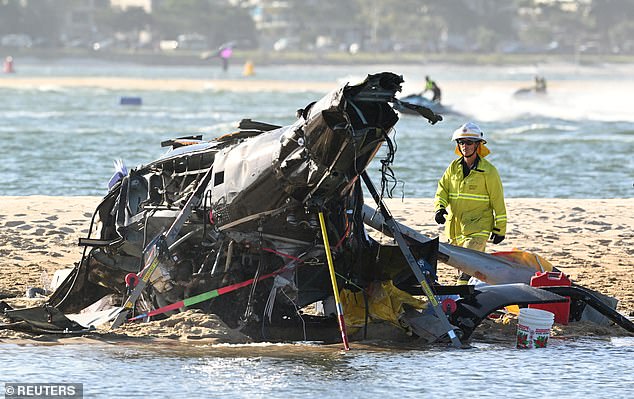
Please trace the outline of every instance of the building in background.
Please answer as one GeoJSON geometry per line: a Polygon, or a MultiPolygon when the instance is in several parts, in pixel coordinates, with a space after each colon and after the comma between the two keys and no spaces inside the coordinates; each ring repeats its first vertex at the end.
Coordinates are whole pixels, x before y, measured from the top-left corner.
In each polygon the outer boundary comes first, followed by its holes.
{"type": "Polygon", "coordinates": [[[156,1],[150,0],[110,0],[110,5],[114,8],[118,8],[124,11],[132,7],[142,8],[146,13],[151,14],[152,12],[153,3],[156,1]]]}

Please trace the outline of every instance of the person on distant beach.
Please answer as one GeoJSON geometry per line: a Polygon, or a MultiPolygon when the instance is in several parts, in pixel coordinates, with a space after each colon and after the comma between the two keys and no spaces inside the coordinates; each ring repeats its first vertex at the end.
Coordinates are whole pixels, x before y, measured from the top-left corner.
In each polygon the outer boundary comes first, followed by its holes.
{"type": "MultiPolygon", "coordinates": [[[[456,129],[452,136],[452,141],[456,141],[455,153],[460,156],[449,165],[438,183],[434,201],[435,213],[435,221],[439,224],[445,224],[446,220],[445,215],[448,215],[449,222],[445,227],[445,233],[451,244],[484,252],[488,237],[497,245],[505,239],[507,219],[502,183],[497,170],[491,163],[484,159],[490,152],[486,145],[483,132],[477,124],[468,122],[456,129]]],[[[462,272],[457,282],[458,286],[467,284],[471,276],[462,272]]]]}
{"type": "Polygon", "coordinates": [[[441,91],[439,87],[437,85],[435,81],[431,80],[429,76],[425,76],[426,84],[425,88],[422,94],[424,95],[427,91],[432,91],[433,95],[432,101],[435,102],[440,103],[441,101],[441,91]]]}
{"type": "Polygon", "coordinates": [[[546,91],[546,81],[544,77],[540,77],[539,75],[535,76],[535,85],[534,90],[539,93],[545,93],[546,91]]]}
{"type": "Polygon", "coordinates": [[[224,44],[219,48],[218,52],[218,56],[221,58],[222,62],[222,67],[223,71],[227,71],[229,66],[229,60],[231,57],[233,53],[233,44],[231,43],[226,43],[228,44],[224,44]]]}
{"type": "Polygon", "coordinates": [[[7,56],[4,61],[3,66],[3,72],[6,73],[15,73],[13,61],[13,57],[11,56],[7,56]]]}

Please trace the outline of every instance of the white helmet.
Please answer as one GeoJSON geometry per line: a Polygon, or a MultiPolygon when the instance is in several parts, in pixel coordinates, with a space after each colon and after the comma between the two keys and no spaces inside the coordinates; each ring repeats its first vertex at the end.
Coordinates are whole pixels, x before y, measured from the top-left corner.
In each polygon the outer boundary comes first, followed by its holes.
{"type": "Polygon", "coordinates": [[[454,141],[460,139],[466,139],[476,141],[481,141],[484,143],[486,143],[483,132],[478,125],[472,122],[467,122],[454,131],[451,140],[454,141]]]}

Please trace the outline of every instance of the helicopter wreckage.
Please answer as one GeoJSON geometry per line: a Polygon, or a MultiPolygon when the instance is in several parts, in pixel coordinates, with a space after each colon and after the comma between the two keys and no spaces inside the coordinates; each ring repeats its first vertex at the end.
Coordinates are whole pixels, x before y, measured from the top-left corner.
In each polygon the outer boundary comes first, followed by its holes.
{"type": "MultiPolygon", "coordinates": [[[[80,324],[71,317],[108,296],[116,298],[116,306],[106,312],[112,330],[127,322],[143,322],[195,307],[216,315],[231,328],[237,328],[255,340],[314,340],[331,342],[365,334],[375,320],[384,320],[411,336],[422,338],[427,342],[450,342],[461,347],[486,316],[505,306],[567,301],[567,297],[586,302],[623,326],[627,321],[582,287],[531,287],[527,284],[536,269],[509,259],[437,242],[395,221],[366,171],[381,146],[386,145],[389,158],[395,155],[389,133],[398,120],[394,105],[409,107],[434,124],[443,118],[426,108],[401,102],[395,96],[401,89],[402,77],[386,72],[370,75],[362,83],[343,86],[297,112],[297,122],[283,127],[244,119],[236,132],[206,142],[200,135],[162,142],[169,150],[157,160],[128,171],[120,166],[93,217],[89,236],[79,240],[85,249],[81,260],[41,307],[4,310],[11,322],[8,326],[38,332],[83,333],[95,327],[89,323],[80,324]],[[438,260],[478,277],[486,286],[442,286],[437,283],[436,264],[438,260]],[[367,225],[394,238],[394,243],[381,244],[368,234],[367,225]],[[364,205],[364,185],[376,206],[364,205]],[[316,307],[322,312],[307,312],[316,307]]],[[[389,159],[382,162],[384,180],[389,173],[389,159]]]]}

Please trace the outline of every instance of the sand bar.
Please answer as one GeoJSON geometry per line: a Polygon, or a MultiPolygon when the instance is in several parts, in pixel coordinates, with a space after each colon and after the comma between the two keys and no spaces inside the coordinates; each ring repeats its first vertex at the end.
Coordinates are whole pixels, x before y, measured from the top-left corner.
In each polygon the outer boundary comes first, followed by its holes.
{"type": "Polygon", "coordinates": [[[217,90],[243,92],[272,91],[278,92],[305,91],[327,92],[339,86],[336,82],[295,81],[273,80],[238,79],[222,80],[186,79],[154,79],[107,77],[36,77],[32,78],[16,78],[0,79],[0,87],[13,88],[30,88],[34,89],[50,87],[90,87],[117,90],[129,89],[140,90],[184,91],[217,90]]]}
{"type": "MultiPolygon", "coordinates": [[[[499,245],[489,245],[487,251],[502,251],[516,248],[539,254],[569,275],[572,280],[580,284],[617,298],[619,302],[618,310],[627,315],[634,315],[634,213],[634,199],[536,199],[512,198],[507,200],[509,223],[507,239],[499,245]]],[[[0,198],[2,205],[0,209],[0,294],[11,296],[23,296],[28,287],[39,287],[59,269],[70,267],[81,258],[82,248],[77,245],[79,238],[87,235],[92,214],[100,200],[100,197],[6,196],[0,198]]],[[[432,199],[392,199],[388,204],[396,219],[428,236],[442,235],[442,229],[433,222],[432,199]]],[[[454,269],[440,264],[439,271],[441,282],[451,282],[455,277],[454,269]]]]}
{"type": "MultiPolygon", "coordinates": [[[[317,81],[260,79],[256,77],[248,77],[237,79],[157,79],[119,77],[24,77],[17,75],[0,76],[0,88],[29,89],[36,89],[60,87],[72,88],[83,87],[90,87],[117,90],[150,90],[173,91],[191,91],[212,90],[242,92],[256,92],[260,91],[283,92],[307,91],[326,92],[337,88],[346,83],[345,79],[340,81],[317,81]]],[[[590,90],[626,92],[634,92],[634,81],[568,80],[570,81],[548,81],[549,92],[557,90],[586,92],[590,90]]],[[[511,92],[520,87],[530,86],[532,82],[506,81],[459,80],[442,82],[442,88],[447,93],[459,92],[463,90],[480,92],[483,88],[503,90],[511,92]]],[[[405,78],[404,95],[408,92],[407,88],[423,88],[425,84],[422,79],[405,78]]],[[[357,78],[361,79],[366,75],[360,74],[357,78]]]]}

